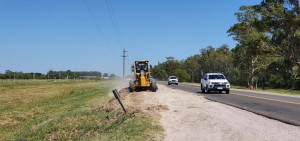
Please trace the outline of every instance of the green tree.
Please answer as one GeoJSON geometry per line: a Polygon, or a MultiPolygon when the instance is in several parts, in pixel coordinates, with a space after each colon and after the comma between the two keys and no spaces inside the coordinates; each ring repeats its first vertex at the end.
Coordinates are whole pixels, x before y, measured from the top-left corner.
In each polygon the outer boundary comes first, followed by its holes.
{"type": "Polygon", "coordinates": [[[188,79],[192,82],[197,82],[199,81],[201,76],[200,75],[199,70],[200,72],[200,56],[198,55],[194,55],[189,57],[185,60],[183,65],[186,70],[188,74],[190,79],[188,79]]]}
{"type": "Polygon", "coordinates": [[[185,82],[189,80],[189,75],[185,69],[184,69],[179,68],[175,70],[174,74],[178,77],[180,82],[185,82]]]}
{"type": "Polygon", "coordinates": [[[201,71],[200,73],[202,74],[210,72],[218,72],[225,73],[225,74],[229,71],[232,66],[233,61],[232,57],[232,53],[230,50],[228,45],[223,45],[218,48],[215,48],[211,46],[206,47],[208,48],[201,49],[200,54],[199,64],[201,71]]]}
{"type": "Polygon", "coordinates": [[[155,79],[162,80],[166,80],[168,76],[167,72],[163,69],[161,64],[160,64],[156,66],[155,65],[152,71],[152,74],[151,74],[155,79]]]}
{"type": "Polygon", "coordinates": [[[176,61],[174,57],[166,57],[167,61],[163,63],[164,68],[168,75],[168,76],[173,75],[174,75],[174,72],[176,69],[181,67],[181,65],[177,59],[176,61]]]}
{"type": "MultiPolygon", "coordinates": [[[[285,70],[281,73],[276,75],[276,78],[280,77],[285,79],[281,79],[288,82],[284,82],[283,81],[284,85],[280,85],[280,87],[300,89],[298,86],[300,82],[299,78],[300,60],[300,19],[299,15],[300,13],[299,0],[274,0],[270,1],[263,1],[261,4],[257,5],[257,12],[261,13],[263,19],[267,24],[269,29],[269,33],[272,38],[271,44],[276,47],[276,51],[282,58],[275,64],[283,64],[279,62],[286,62],[280,67],[285,67],[277,70],[280,71],[281,69],[285,70]]],[[[274,82],[279,82],[280,79],[275,79],[278,81],[271,81],[274,82]]],[[[275,76],[272,76],[272,80],[274,80],[275,76]]],[[[268,84],[273,84],[272,82],[268,84]]],[[[278,85],[275,86],[278,87],[278,85]]]]}
{"type": "Polygon", "coordinates": [[[259,69],[263,69],[276,60],[274,53],[274,49],[272,45],[270,45],[270,37],[265,33],[267,33],[263,23],[264,23],[261,19],[261,15],[255,11],[255,7],[251,6],[242,6],[240,9],[241,11],[235,14],[239,22],[231,27],[228,31],[233,37],[234,35],[233,39],[237,40],[239,43],[236,50],[235,54],[239,54],[235,61],[240,63],[239,65],[241,70],[245,70],[247,75],[248,81],[248,87],[252,89],[254,88],[255,77],[259,69]]]}
{"type": "Polygon", "coordinates": [[[208,48],[204,48],[200,50],[200,65],[201,73],[202,75],[209,72],[216,72],[215,67],[213,64],[214,64],[214,59],[213,55],[215,51],[215,50],[216,49],[211,46],[206,47],[208,48]]]}
{"type": "Polygon", "coordinates": [[[104,73],[103,76],[104,77],[108,77],[110,75],[108,73],[104,73]]]}
{"type": "Polygon", "coordinates": [[[110,78],[114,79],[115,77],[116,79],[116,75],[114,74],[110,74],[109,77],[110,78]]]}

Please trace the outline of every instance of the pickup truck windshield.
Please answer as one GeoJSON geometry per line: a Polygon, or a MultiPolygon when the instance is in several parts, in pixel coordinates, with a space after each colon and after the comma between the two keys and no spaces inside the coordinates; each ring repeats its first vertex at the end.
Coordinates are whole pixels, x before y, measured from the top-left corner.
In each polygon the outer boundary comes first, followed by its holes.
{"type": "Polygon", "coordinates": [[[209,75],[209,79],[224,79],[226,78],[222,75],[209,75]]]}

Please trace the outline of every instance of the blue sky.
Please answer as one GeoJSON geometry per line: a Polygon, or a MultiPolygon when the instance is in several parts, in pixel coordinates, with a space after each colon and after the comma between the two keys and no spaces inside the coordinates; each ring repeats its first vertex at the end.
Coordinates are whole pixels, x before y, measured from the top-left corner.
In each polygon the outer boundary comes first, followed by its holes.
{"type": "Polygon", "coordinates": [[[238,11],[240,6],[258,4],[261,0],[218,0],[214,1],[202,0],[0,0],[0,73],[4,73],[7,70],[29,72],[37,72],[46,73],[49,69],[56,70],[87,71],[99,71],[103,73],[113,73],[122,76],[122,51],[124,47],[128,52],[126,60],[126,74],[130,74],[130,65],[135,60],[149,60],[152,65],[165,61],[167,56],[172,56],[176,59],[181,60],[193,55],[198,54],[200,49],[209,46],[218,47],[225,43],[232,48],[237,44],[226,32],[230,26],[237,22],[234,13],[238,11]]]}

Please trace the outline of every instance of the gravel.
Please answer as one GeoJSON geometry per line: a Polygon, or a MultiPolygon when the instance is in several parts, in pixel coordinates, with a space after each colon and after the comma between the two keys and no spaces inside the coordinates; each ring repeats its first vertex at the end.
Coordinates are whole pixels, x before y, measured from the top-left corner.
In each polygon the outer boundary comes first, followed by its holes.
{"type": "MultiPolygon", "coordinates": [[[[165,141],[193,141],[197,140],[206,141],[216,140],[229,141],[247,141],[251,140],[282,141],[300,141],[300,127],[290,125],[249,112],[233,107],[219,103],[210,101],[201,96],[176,89],[169,88],[162,85],[158,85],[159,88],[157,92],[143,91],[145,92],[138,92],[134,95],[138,97],[135,101],[140,107],[149,113],[159,114],[160,122],[165,131],[165,141]],[[162,110],[152,111],[145,110],[150,108],[149,107],[164,107],[162,110]]],[[[158,108],[151,108],[156,109],[158,108]]]]}

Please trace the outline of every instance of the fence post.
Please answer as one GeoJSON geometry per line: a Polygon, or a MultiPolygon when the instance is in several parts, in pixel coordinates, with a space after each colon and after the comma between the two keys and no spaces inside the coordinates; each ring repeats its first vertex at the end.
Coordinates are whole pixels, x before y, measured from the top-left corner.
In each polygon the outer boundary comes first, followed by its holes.
{"type": "Polygon", "coordinates": [[[121,106],[124,112],[126,113],[126,110],[123,105],[119,96],[119,94],[117,90],[117,89],[111,91],[113,92],[113,93],[116,99],[117,99],[121,106]]]}
{"type": "Polygon", "coordinates": [[[117,90],[116,88],[115,91],[118,97],[120,98],[120,95],[118,91],[117,90]]]}

